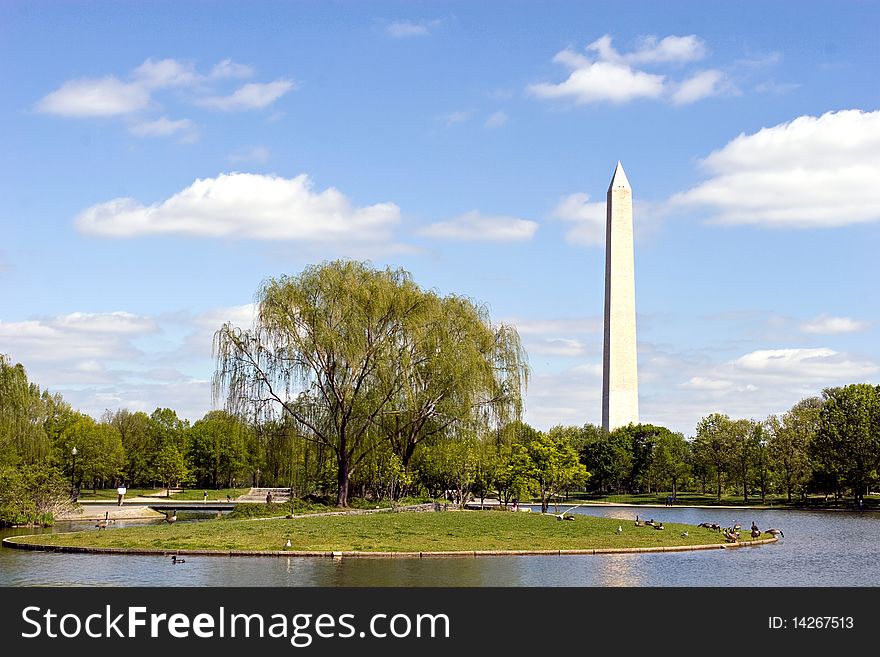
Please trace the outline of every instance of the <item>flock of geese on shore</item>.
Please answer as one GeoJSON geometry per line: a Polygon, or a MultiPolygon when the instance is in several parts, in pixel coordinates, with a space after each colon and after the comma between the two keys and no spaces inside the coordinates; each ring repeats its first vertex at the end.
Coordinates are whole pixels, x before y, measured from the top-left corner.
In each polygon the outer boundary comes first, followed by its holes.
{"type": "MultiPolygon", "coordinates": [[[[742,528],[738,522],[727,528],[722,528],[720,524],[714,523],[702,522],[696,526],[704,528],[714,531],[722,532],[727,542],[739,542],[742,528]]],[[[779,528],[772,528],[761,531],[753,520],[750,530],[750,538],[755,539],[760,538],[763,534],[767,534],[773,537],[784,537],[784,533],[779,528]]],[[[653,519],[642,521],[637,514],[633,526],[640,527],[652,527],[656,530],[664,530],[663,522],[658,522],[653,519]]],[[[619,525],[616,531],[617,535],[623,533],[623,526],[619,525]]],[[[686,530],[681,533],[681,537],[688,537],[690,531],[686,530]]]]}
{"type": "MultiPolygon", "coordinates": [[[[727,528],[722,528],[720,524],[703,522],[696,526],[715,531],[722,532],[726,541],[731,543],[739,541],[742,527],[738,522],[727,528]]],[[[754,539],[760,538],[765,533],[775,538],[784,536],[783,531],[775,527],[761,531],[753,520],[750,530],[750,537],[754,539]]],[[[657,522],[653,518],[646,521],[641,520],[637,514],[633,526],[640,527],[652,527],[656,530],[665,530],[663,522],[657,522]]],[[[574,515],[567,515],[570,511],[584,504],[578,504],[567,509],[560,513],[544,513],[549,516],[554,517],[558,520],[575,520],[574,515]]],[[[620,524],[616,530],[617,534],[623,534],[623,528],[620,524]]],[[[689,531],[681,532],[681,537],[689,537],[689,531]]]]}

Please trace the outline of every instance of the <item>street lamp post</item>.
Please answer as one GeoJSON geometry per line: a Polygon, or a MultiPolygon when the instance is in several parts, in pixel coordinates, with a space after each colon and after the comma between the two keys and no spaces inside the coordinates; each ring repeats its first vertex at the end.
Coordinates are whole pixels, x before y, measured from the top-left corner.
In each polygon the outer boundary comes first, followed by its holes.
{"type": "Polygon", "coordinates": [[[75,501],[77,498],[76,492],[75,477],[75,473],[77,450],[74,445],[71,452],[73,461],[72,464],[71,487],[71,498],[75,501]]]}

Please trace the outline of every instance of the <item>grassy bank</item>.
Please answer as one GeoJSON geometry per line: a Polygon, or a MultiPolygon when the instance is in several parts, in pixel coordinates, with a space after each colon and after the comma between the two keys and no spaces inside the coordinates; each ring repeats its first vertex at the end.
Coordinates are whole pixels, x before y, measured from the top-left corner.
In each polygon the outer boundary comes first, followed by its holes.
{"type": "Polygon", "coordinates": [[[464,511],[460,512],[420,513],[411,512],[270,519],[257,521],[224,519],[194,523],[123,528],[98,531],[27,536],[19,540],[31,543],[85,547],[176,550],[282,550],[288,538],[291,542],[290,551],[333,551],[424,552],[469,550],[554,550],[678,546],[720,544],[724,539],[719,533],[688,525],[668,524],[662,532],[649,527],[635,527],[632,521],[578,516],[572,521],[560,521],[553,517],[534,513],[510,513],[494,511],[464,511]]]}

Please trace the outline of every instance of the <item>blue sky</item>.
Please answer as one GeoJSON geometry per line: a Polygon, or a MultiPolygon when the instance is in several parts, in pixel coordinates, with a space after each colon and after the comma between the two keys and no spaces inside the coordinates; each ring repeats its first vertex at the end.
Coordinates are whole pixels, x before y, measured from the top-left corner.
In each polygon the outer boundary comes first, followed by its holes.
{"type": "Polygon", "coordinates": [[[692,435],[698,418],[714,411],[761,420],[830,385],[880,381],[879,246],[880,240],[880,5],[866,2],[809,3],[353,2],[4,3],[0,8],[0,230],[0,352],[24,364],[33,380],[97,417],[107,409],[170,407],[194,421],[211,409],[211,335],[227,319],[246,325],[259,282],[324,260],[351,257],[407,268],[421,286],[469,296],[489,307],[494,321],[517,325],[533,367],[524,418],[538,428],[600,421],[605,190],[619,159],[633,187],[641,418],[692,435]]]}

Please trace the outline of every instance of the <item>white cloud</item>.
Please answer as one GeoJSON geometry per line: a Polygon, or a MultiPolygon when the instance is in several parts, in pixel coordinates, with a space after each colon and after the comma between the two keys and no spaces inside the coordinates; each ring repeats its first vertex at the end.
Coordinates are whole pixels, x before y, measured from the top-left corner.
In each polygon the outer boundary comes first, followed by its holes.
{"type": "Polygon", "coordinates": [[[566,235],[566,240],[571,243],[592,246],[604,245],[605,240],[606,218],[606,202],[589,202],[589,195],[585,193],[574,193],[562,198],[551,212],[551,217],[564,221],[572,226],[566,235]]]}
{"type": "Polygon", "coordinates": [[[211,70],[209,74],[209,78],[216,79],[243,78],[251,77],[256,74],[252,67],[234,62],[230,59],[225,59],[215,65],[211,70]]]}
{"type": "Polygon", "coordinates": [[[112,76],[98,79],[79,79],[66,82],[58,89],[46,95],[35,105],[38,112],[76,118],[93,117],[109,117],[125,115],[145,109],[150,103],[150,92],[142,85],[123,82],[112,76]]]}
{"type": "Polygon", "coordinates": [[[389,35],[395,38],[400,38],[426,36],[430,34],[427,23],[408,21],[410,20],[398,20],[390,23],[387,27],[387,31],[389,35]]]}
{"type": "Polygon", "coordinates": [[[167,136],[171,134],[186,134],[184,141],[191,141],[196,133],[192,123],[184,124],[184,120],[173,122],[166,118],[153,119],[143,118],[144,113],[161,106],[152,97],[160,90],[178,87],[192,90],[189,101],[197,105],[227,111],[265,108],[294,88],[293,81],[282,79],[266,83],[251,83],[242,86],[229,95],[208,95],[210,83],[230,79],[253,77],[254,71],[251,67],[226,59],[216,64],[206,76],[198,72],[193,63],[170,58],[158,59],[149,58],[130,72],[128,82],[111,75],[99,78],[82,78],[67,81],[34,104],[38,112],[76,118],[95,117],[114,117],[140,115],[141,119],[129,129],[138,136],[167,136]]]}
{"type": "Polygon", "coordinates": [[[680,36],[668,36],[662,39],[658,40],[656,36],[647,36],[642,38],[637,49],[630,53],[622,54],[613,49],[611,35],[604,35],[587,46],[587,50],[595,51],[601,59],[614,62],[623,62],[632,64],[684,63],[701,59],[706,55],[707,50],[704,41],[695,35],[680,36]]]}
{"type": "Polygon", "coordinates": [[[342,193],[332,187],[316,193],[308,176],[303,174],[290,179],[269,175],[232,173],[195,181],[192,185],[161,202],[146,206],[131,198],[119,198],[87,208],[76,217],[76,226],[81,232],[108,237],[124,238],[145,235],[180,235],[271,240],[297,240],[321,243],[378,243],[390,238],[392,227],[400,221],[399,207],[392,203],[381,203],[364,207],[354,207],[342,193]]]}
{"type": "Polygon", "coordinates": [[[124,312],[100,313],[86,313],[78,312],[60,316],[14,322],[0,322],[0,345],[13,361],[24,364],[30,379],[45,388],[65,384],[87,384],[112,382],[119,378],[119,372],[110,368],[110,364],[138,357],[140,350],[131,342],[134,338],[158,332],[159,328],[153,319],[124,312]]]}
{"type": "Polygon", "coordinates": [[[189,143],[198,139],[199,133],[197,125],[192,121],[188,119],[172,120],[165,117],[157,118],[159,119],[138,122],[133,124],[129,127],[129,132],[134,135],[140,137],[164,137],[177,136],[181,141],[189,143]]]}
{"type": "Polygon", "coordinates": [[[201,106],[222,111],[235,111],[266,108],[281,97],[294,89],[294,83],[290,80],[277,80],[269,83],[249,83],[241,87],[230,95],[224,96],[209,96],[196,99],[195,103],[201,106]]]}
{"type": "Polygon", "coordinates": [[[504,111],[497,111],[490,115],[485,122],[484,126],[488,128],[497,128],[509,123],[509,117],[504,111]]]}
{"type": "Polygon", "coordinates": [[[727,76],[719,70],[709,69],[697,73],[677,85],[671,97],[673,103],[679,105],[689,104],[708,97],[714,96],[731,89],[727,76]]]}
{"type": "Polygon", "coordinates": [[[454,125],[466,122],[472,116],[472,111],[465,111],[454,111],[439,117],[446,127],[450,127],[454,125]]]}
{"type": "Polygon", "coordinates": [[[524,420],[539,429],[547,429],[558,424],[579,426],[588,423],[601,424],[601,407],[602,367],[601,363],[587,363],[557,372],[537,372],[531,375],[525,401],[524,420]]]}
{"type": "Polygon", "coordinates": [[[805,116],[747,135],[743,133],[703,160],[701,165],[713,176],[708,180],[669,199],[672,205],[707,207],[714,211],[714,221],[726,224],[755,224],[770,227],[832,227],[880,220],[880,115],[880,111],[845,110],[827,113],[819,117],[805,116]]]}
{"type": "Polygon", "coordinates": [[[538,224],[533,221],[507,216],[497,216],[483,215],[477,211],[471,211],[450,220],[434,223],[419,231],[424,236],[440,239],[471,241],[522,241],[531,239],[538,228],[538,224]]]}
{"type": "Polygon", "coordinates": [[[429,36],[434,30],[442,25],[444,21],[443,19],[421,20],[420,21],[402,20],[393,21],[387,25],[386,30],[387,34],[394,38],[405,38],[429,36]]]}
{"type": "Polygon", "coordinates": [[[733,387],[734,384],[730,381],[721,379],[716,379],[709,377],[695,376],[690,378],[687,382],[679,384],[678,387],[683,389],[700,390],[727,390],[733,387]]]}
{"type": "Polygon", "coordinates": [[[698,71],[682,81],[676,81],[663,74],[648,72],[637,67],[664,65],[682,65],[702,59],[707,53],[705,43],[695,35],[666,37],[662,39],[652,36],[643,38],[636,49],[628,53],[620,53],[613,47],[610,35],[605,35],[585,47],[590,56],[580,54],[568,48],[556,54],[553,61],[567,67],[572,71],[567,79],[559,83],[540,83],[531,85],[526,89],[532,94],[544,99],[566,99],[578,104],[605,102],[620,104],[639,99],[667,99],[675,105],[688,104],[707,97],[733,91],[734,87],[726,74],[716,69],[698,71]]]}
{"type": "Polygon", "coordinates": [[[578,340],[563,338],[552,338],[548,339],[528,341],[524,346],[526,351],[529,355],[557,356],[564,357],[576,357],[581,356],[587,353],[585,345],[578,340]]]}
{"type": "Polygon", "coordinates": [[[734,370],[770,377],[796,377],[800,379],[823,381],[829,380],[856,379],[876,373],[879,369],[876,365],[867,361],[857,361],[846,355],[827,348],[791,348],[785,349],[756,350],[737,359],[731,365],[734,370]]]}
{"type": "Polygon", "coordinates": [[[191,63],[183,62],[173,59],[154,60],[149,57],[145,62],[135,69],[132,75],[135,80],[148,89],[155,89],[169,87],[188,86],[198,81],[201,77],[191,63]]]}
{"type": "Polygon", "coordinates": [[[590,334],[602,331],[603,321],[601,317],[577,317],[573,318],[537,319],[530,320],[518,319],[504,320],[515,327],[520,335],[558,335],[563,334],[567,335],[590,334]]]}
{"type": "Polygon", "coordinates": [[[664,93],[664,76],[635,70],[625,64],[607,61],[590,61],[566,49],[555,56],[554,61],[574,69],[566,80],[560,83],[540,83],[531,85],[527,88],[532,94],[545,99],[568,99],[580,104],[606,101],[619,104],[640,98],[658,98],[664,93]]]}
{"type": "Polygon", "coordinates": [[[836,317],[825,315],[821,315],[801,325],[801,330],[806,333],[817,334],[830,334],[849,333],[863,330],[869,326],[867,322],[856,320],[846,317],[836,317]]]}

